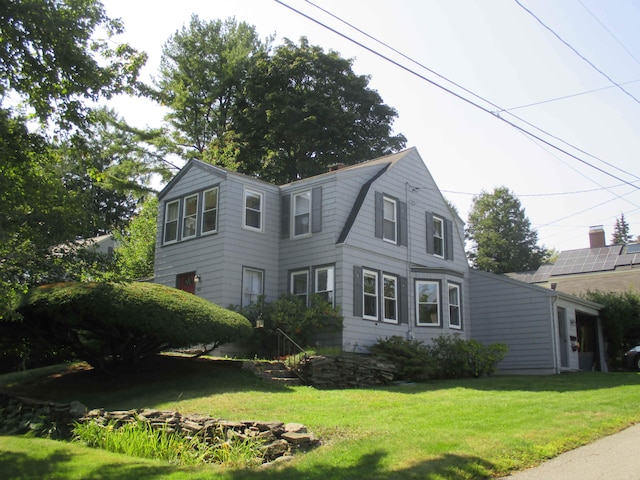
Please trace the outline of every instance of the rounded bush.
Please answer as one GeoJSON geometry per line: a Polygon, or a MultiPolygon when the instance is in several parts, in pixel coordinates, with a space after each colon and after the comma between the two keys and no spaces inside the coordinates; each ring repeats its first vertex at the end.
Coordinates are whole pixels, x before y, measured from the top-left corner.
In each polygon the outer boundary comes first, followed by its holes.
{"type": "Polygon", "coordinates": [[[216,305],[204,299],[177,289],[151,283],[60,283],[34,288],[25,296],[17,311],[23,316],[22,325],[33,335],[44,341],[70,347],[80,357],[96,367],[104,370],[125,368],[143,357],[160,352],[164,349],[184,347],[196,344],[218,344],[246,340],[251,334],[252,328],[248,320],[241,315],[216,305]]]}

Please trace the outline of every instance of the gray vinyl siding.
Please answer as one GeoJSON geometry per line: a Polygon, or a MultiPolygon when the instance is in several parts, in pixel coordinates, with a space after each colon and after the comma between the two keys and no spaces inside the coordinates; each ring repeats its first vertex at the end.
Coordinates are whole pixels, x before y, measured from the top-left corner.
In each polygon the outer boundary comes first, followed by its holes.
{"type": "Polygon", "coordinates": [[[552,304],[553,292],[485,272],[471,271],[470,277],[471,297],[471,309],[473,313],[473,320],[472,338],[484,344],[497,343],[505,343],[509,348],[504,360],[497,366],[501,372],[535,373],[555,373],[557,362],[554,351],[555,339],[552,304]]]}
{"type": "Polygon", "coordinates": [[[157,244],[155,266],[155,282],[174,287],[177,274],[194,271],[201,278],[196,289],[196,294],[222,306],[239,305],[242,299],[242,276],[243,266],[265,271],[264,293],[271,301],[278,295],[278,232],[279,228],[278,191],[277,187],[232,173],[217,174],[215,169],[203,168],[198,164],[194,167],[182,174],[179,181],[172,184],[162,192],[158,220],[157,244]],[[165,245],[162,242],[164,223],[164,203],[195,192],[200,192],[217,185],[219,187],[217,232],[165,245]],[[243,202],[245,186],[263,194],[263,231],[259,232],[243,228],[243,202]]]}

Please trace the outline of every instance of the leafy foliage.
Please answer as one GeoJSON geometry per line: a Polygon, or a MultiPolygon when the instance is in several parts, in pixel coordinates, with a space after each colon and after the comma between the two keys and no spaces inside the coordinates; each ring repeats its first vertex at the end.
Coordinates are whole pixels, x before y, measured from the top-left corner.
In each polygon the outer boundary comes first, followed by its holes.
{"type": "Polygon", "coordinates": [[[631,347],[640,344],[640,293],[628,291],[622,293],[614,292],[588,291],[586,295],[587,299],[605,306],[600,312],[600,317],[602,321],[603,333],[608,343],[607,355],[609,365],[620,367],[623,353],[631,347]]]}
{"type": "Polygon", "coordinates": [[[259,39],[254,27],[234,20],[206,22],[193,15],[189,25],[173,35],[165,44],[157,85],[157,97],[172,110],[166,118],[173,129],[174,140],[181,150],[200,159],[280,184],[324,172],[328,165],[338,162],[352,164],[396,151],[404,147],[406,140],[403,135],[393,135],[391,126],[397,114],[394,109],[384,104],[376,91],[368,88],[369,77],[353,73],[351,60],[341,58],[338,53],[313,46],[303,37],[298,45],[286,39],[284,44],[271,49],[272,38],[259,39]]]}
{"type": "Polygon", "coordinates": [[[503,344],[484,345],[474,340],[465,340],[453,335],[441,335],[433,340],[431,345],[426,346],[420,341],[404,339],[398,336],[394,336],[384,339],[379,339],[377,343],[368,348],[372,353],[378,355],[396,366],[398,378],[404,380],[415,380],[478,377],[493,374],[506,353],[507,347],[503,344]]]}
{"type": "Polygon", "coordinates": [[[59,124],[64,125],[83,123],[87,110],[83,105],[83,100],[93,101],[125,92],[131,92],[136,81],[139,70],[146,60],[146,54],[142,54],[125,44],[114,45],[112,37],[124,31],[121,22],[109,18],[99,0],[4,0],[0,22],[0,98],[12,91],[25,98],[27,103],[43,121],[56,114],[59,124]],[[96,39],[93,34],[102,30],[108,38],[96,39]]]}
{"type": "Polygon", "coordinates": [[[470,243],[470,249],[467,254],[474,268],[495,273],[501,273],[534,270],[541,265],[546,255],[545,249],[537,245],[538,239],[537,232],[532,229],[519,200],[505,187],[496,187],[492,193],[484,192],[474,198],[465,233],[465,237],[470,243]]]}
{"type": "Polygon", "coordinates": [[[283,294],[274,302],[264,302],[263,298],[245,308],[234,306],[228,307],[237,311],[250,320],[252,324],[256,325],[258,320],[263,321],[263,327],[255,329],[254,333],[249,343],[253,354],[265,357],[275,357],[277,353],[277,328],[281,329],[302,347],[309,346],[318,335],[342,332],[343,318],[338,307],[334,307],[320,296],[316,295],[312,296],[310,306],[306,306],[299,297],[291,294],[283,294]]]}
{"type": "Polygon", "coordinates": [[[153,276],[157,226],[158,200],[155,195],[146,199],[137,215],[131,221],[123,234],[116,236],[121,244],[116,251],[116,257],[117,271],[120,278],[131,280],[153,276]]]}
{"type": "Polygon", "coordinates": [[[23,317],[22,321],[1,324],[2,329],[6,331],[12,326],[15,331],[27,333],[42,345],[67,348],[97,369],[111,373],[131,368],[144,358],[159,353],[162,349],[184,347],[199,343],[223,343],[247,339],[251,334],[251,326],[245,317],[182,291],[150,283],[66,283],[40,286],[31,290],[23,300],[18,310],[23,317]]]}

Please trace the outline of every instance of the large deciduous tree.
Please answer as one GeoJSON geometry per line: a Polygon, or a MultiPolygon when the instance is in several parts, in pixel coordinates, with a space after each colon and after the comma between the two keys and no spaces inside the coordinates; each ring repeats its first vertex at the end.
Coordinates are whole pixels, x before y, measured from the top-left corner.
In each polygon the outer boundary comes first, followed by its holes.
{"type": "Polygon", "coordinates": [[[172,36],[165,45],[157,87],[157,95],[171,110],[166,118],[173,129],[175,141],[187,152],[199,159],[231,168],[276,183],[283,183],[325,172],[328,165],[335,163],[352,164],[399,150],[406,145],[405,136],[392,134],[392,125],[398,112],[384,104],[378,92],[368,87],[369,77],[353,73],[351,60],[342,58],[338,53],[313,46],[303,37],[298,44],[288,40],[272,49],[271,38],[260,41],[253,27],[234,20],[205,22],[193,16],[190,24],[172,36]]]}
{"type": "Polygon", "coordinates": [[[397,151],[405,146],[406,140],[403,135],[392,135],[392,124],[398,113],[383,102],[378,92],[368,87],[369,77],[355,74],[352,69],[352,60],[342,58],[336,51],[325,52],[321,47],[311,45],[302,37],[298,45],[286,39],[283,45],[276,47],[272,55],[258,58],[247,81],[245,95],[239,101],[240,109],[234,122],[235,132],[241,141],[238,171],[255,175],[275,183],[285,183],[325,172],[330,164],[340,163],[349,165],[397,151]]]}
{"type": "Polygon", "coordinates": [[[93,152],[73,147],[75,154],[70,156],[67,141],[75,134],[87,134],[90,124],[89,115],[91,102],[137,89],[137,74],[146,57],[125,44],[116,45],[111,37],[122,31],[121,23],[107,17],[102,4],[97,0],[5,0],[0,2],[0,193],[2,204],[0,212],[0,318],[6,317],[18,294],[28,286],[49,279],[53,267],[50,261],[49,249],[59,243],[74,239],[85,232],[87,207],[86,184],[80,186],[73,182],[88,172],[72,171],[79,159],[91,156],[93,152]],[[40,122],[40,127],[30,120],[32,113],[40,122]],[[106,37],[97,38],[98,33],[106,37]]]}
{"type": "Polygon", "coordinates": [[[465,232],[465,236],[470,246],[468,253],[469,260],[474,268],[495,273],[501,273],[534,270],[540,266],[545,258],[546,250],[537,245],[538,239],[537,232],[531,228],[530,222],[525,213],[518,198],[505,187],[496,187],[492,193],[483,192],[474,198],[465,232]]]}
{"type": "Polygon", "coordinates": [[[158,99],[171,110],[166,119],[173,128],[174,140],[185,155],[201,157],[204,151],[216,147],[218,142],[230,128],[236,101],[242,94],[247,74],[255,56],[266,51],[269,47],[270,39],[260,40],[254,27],[231,18],[224,21],[218,20],[209,22],[201,20],[197,15],[193,15],[189,24],[170,37],[163,47],[163,51],[158,78],[156,82],[158,99]]]}

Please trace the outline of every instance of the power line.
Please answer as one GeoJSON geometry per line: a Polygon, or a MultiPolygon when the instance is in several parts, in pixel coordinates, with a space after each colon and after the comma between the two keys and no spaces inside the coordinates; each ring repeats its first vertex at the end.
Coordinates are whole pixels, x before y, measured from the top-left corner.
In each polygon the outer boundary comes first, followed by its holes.
{"type": "Polygon", "coordinates": [[[631,98],[637,103],[640,104],[640,100],[639,100],[610,77],[604,72],[597,67],[589,60],[579,52],[575,48],[562,38],[552,29],[548,26],[530,10],[525,7],[519,0],[514,0],[516,4],[524,10],[536,20],[562,43],[575,53],[579,57],[599,73],[607,79],[615,86],[631,98]]]}
{"type": "MultiPolygon", "coordinates": [[[[432,80],[410,68],[337,30],[301,11],[285,3],[281,0],[273,0],[277,3],[339,36],[405,71],[434,86],[450,94],[468,104],[491,115],[514,128],[582,163],[602,173],[628,185],[640,191],[640,187],[605,170],[575,155],[531,132],[491,110],[432,80]]],[[[444,79],[450,83],[457,86],[455,83],[438,74],[439,77],[444,79]]],[[[499,106],[482,99],[486,102],[495,107],[499,106]]],[[[512,114],[510,114],[519,120],[527,122],[512,114]]],[[[480,96],[473,94],[475,97],[483,99],[480,96]]],[[[528,124],[541,131],[543,131],[532,125],[528,124]]],[[[463,88],[466,92],[471,93],[467,90],[463,88]]]]}
{"type": "MultiPolygon", "coordinates": [[[[589,94],[605,90],[611,89],[617,87],[614,85],[605,87],[599,88],[577,93],[540,101],[528,104],[507,108],[500,111],[510,112],[514,110],[536,106],[548,103],[566,99],[589,94]]],[[[640,82],[640,79],[636,79],[631,81],[620,83],[620,85],[628,85],[628,84],[640,82]]]]}
{"type": "MultiPolygon", "coordinates": [[[[592,189],[581,190],[568,192],[556,192],[544,193],[522,194],[517,194],[516,197],[543,197],[562,196],[582,194],[587,193],[591,193],[618,187],[626,185],[624,184],[619,184],[613,186],[607,187],[603,187],[592,189]]],[[[480,193],[465,192],[449,190],[440,190],[444,193],[457,194],[471,196],[478,196],[480,193]]]]}

